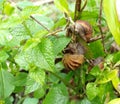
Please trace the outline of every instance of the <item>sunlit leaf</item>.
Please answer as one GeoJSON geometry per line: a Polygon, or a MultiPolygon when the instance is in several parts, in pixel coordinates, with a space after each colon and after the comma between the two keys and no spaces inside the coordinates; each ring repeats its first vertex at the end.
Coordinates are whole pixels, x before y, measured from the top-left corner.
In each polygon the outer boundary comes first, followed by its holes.
{"type": "Polygon", "coordinates": [[[33,48],[38,45],[41,41],[42,38],[44,38],[42,37],[46,35],[47,31],[39,31],[39,32],[35,34],[33,38],[28,39],[24,46],[24,50],[27,50],[33,48]]]}
{"type": "Polygon", "coordinates": [[[103,0],[103,6],[106,18],[108,26],[109,26],[110,30],[111,31],[114,38],[119,45],[120,45],[120,25],[116,11],[116,0],[103,0]]]}
{"type": "Polygon", "coordinates": [[[117,71],[116,72],[114,76],[116,76],[112,79],[112,83],[115,89],[120,93],[120,85],[119,74],[119,70],[115,69],[113,69],[117,71]]]}
{"type": "Polygon", "coordinates": [[[96,66],[92,68],[90,72],[90,74],[94,76],[98,76],[100,73],[101,72],[99,67],[97,66],[96,66]]]}
{"type": "Polygon", "coordinates": [[[21,14],[23,19],[27,19],[30,15],[40,13],[40,6],[27,6],[29,7],[25,7],[22,11],[21,14]]]}
{"type": "Polygon", "coordinates": [[[54,2],[57,8],[61,10],[61,11],[66,13],[69,14],[68,5],[68,4],[67,0],[54,0],[54,2]]]}
{"type": "Polygon", "coordinates": [[[41,87],[40,83],[37,82],[33,79],[29,77],[27,79],[25,90],[25,94],[28,94],[35,91],[41,87]]]}
{"type": "Polygon", "coordinates": [[[118,71],[116,70],[112,70],[110,71],[106,73],[105,72],[103,77],[102,75],[98,81],[99,84],[107,83],[108,82],[115,78],[116,74],[118,71]]]}
{"type": "Polygon", "coordinates": [[[44,71],[40,69],[37,68],[32,71],[30,71],[29,76],[37,82],[40,83],[41,86],[43,86],[45,82],[45,71],[44,71]]]}
{"type": "Polygon", "coordinates": [[[14,7],[8,2],[7,1],[4,5],[4,13],[8,15],[11,15],[13,13],[14,9],[14,7]]]}
{"type": "Polygon", "coordinates": [[[120,104],[120,98],[115,98],[117,99],[114,99],[107,103],[110,104],[120,104]]]}

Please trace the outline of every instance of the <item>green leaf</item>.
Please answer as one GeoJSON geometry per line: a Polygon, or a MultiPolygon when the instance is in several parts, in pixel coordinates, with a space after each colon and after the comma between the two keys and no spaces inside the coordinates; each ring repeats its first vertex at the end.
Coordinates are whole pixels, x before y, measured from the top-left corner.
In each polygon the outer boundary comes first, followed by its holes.
{"type": "Polygon", "coordinates": [[[37,98],[42,98],[46,93],[46,91],[42,88],[40,88],[34,92],[34,97],[37,98]]]}
{"type": "Polygon", "coordinates": [[[15,79],[13,83],[15,86],[25,86],[27,81],[27,75],[28,77],[27,73],[18,73],[15,77],[15,79]]]}
{"type": "Polygon", "coordinates": [[[104,56],[104,51],[103,46],[101,42],[101,41],[98,40],[98,41],[93,42],[89,44],[90,50],[91,50],[94,57],[95,58],[102,56],[104,56]]]}
{"type": "Polygon", "coordinates": [[[86,87],[86,93],[89,100],[93,100],[97,95],[98,93],[98,89],[94,83],[88,83],[86,87]]]}
{"type": "Polygon", "coordinates": [[[64,36],[56,38],[54,38],[52,39],[54,51],[55,56],[57,56],[59,52],[61,52],[66,46],[70,41],[70,38],[68,38],[64,36]],[[56,43],[57,43],[57,44],[56,45],[56,43]]]}
{"type": "Polygon", "coordinates": [[[27,79],[25,90],[25,94],[28,94],[35,91],[41,87],[40,84],[41,83],[35,82],[35,80],[29,77],[27,79]]]}
{"type": "Polygon", "coordinates": [[[27,40],[26,44],[24,46],[24,50],[26,50],[27,48],[27,50],[31,48],[33,48],[38,45],[41,41],[42,38],[46,35],[47,31],[42,31],[44,30],[40,31],[34,35],[34,37],[27,40]]]}
{"type": "Polygon", "coordinates": [[[13,14],[11,15],[6,19],[0,23],[0,29],[3,30],[4,29],[8,29],[22,23],[23,21],[22,17],[21,19],[20,16],[17,14],[13,14]]]}
{"type": "Polygon", "coordinates": [[[66,21],[64,17],[63,17],[59,19],[55,24],[53,28],[54,28],[54,29],[63,27],[66,23],[66,21]]]}
{"type": "Polygon", "coordinates": [[[20,42],[23,40],[29,39],[30,37],[30,35],[28,34],[30,34],[26,28],[25,29],[24,25],[20,24],[21,25],[18,25],[14,27],[10,28],[10,30],[9,30],[12,36],[12,38],[10,42],[9,41],[9,46],[12,46],[10,47],[15,46],[20,46],[20,42]]]}
{"type": "Polygon", "coordinates": [[[5,101],[4,100],[0,100],[0,104],[5,104],[5,101]]]}
{"type": "Polygon", "coordinates": [[[54,59],[53,47],[51,41],[49,39],[43,38],[39,44],[35,47],[26,51],[25,52],[25,58],[28,63],[33,64],[37,66],[41,69],[45,69],[49,71],[54,71],[54,61],[55,57],[54,59]]]}
{"type": "Polygon", "coordinates": [[[54,4],[55,4],[57,8],[63,12],[67,13],[69,16],[69,9],[68,11],[69,7],[68,9],[68,4],[67,0],[54,0],[54,4]]]}
{"type": "Polygon", "coordinates": [[[45,83],[45,71],[44,71],[40,69],[37,68],[35,69],[34,70],[29,72],[30,79],[31,78],[33,79],[37,82],[41,84],[39,85],[43,86],[45,83]]]}
{"type": "Polygon", "coordinates": [[[115,70],[112,70],[106,73],[103,73],[105,74],[98,78],[100,79],[97,81],[100,85],[101,84],[106,83],[110,81],[116,77],[116,74],[118,71],[114,69],[115,70]]]}
{"type": "Polygon", "coordinates": [[[22,10],[21,15],[23,19],[28,19],[30,15],[40,13],[40,6],[28,6],[26,7],[22,10]]]}
{"type": "Polygon", "coordinates": [[[20,67],[22,69],[28,70],[29,66],[29,65],[25,58],[25,53],[21,52],[17,54],[14,59],[15,59],[15,61],[20,67]]]}
{"type": "Polygon", "coordinates": [[[0,72],[0,99],[2,99],[6,98],[12,93],[14,89],[14,85],[11,83],[14,82],[14,78],[12,74],[5,70],[1,69],[0,72]]]}
{"type": "Polygon", "coordinates": [[[6,45],[6,47],[11,40],[12,38],[12,35],[8,32],[10,31],[4,30],[0,30],[0,45],[3,45],[1,46],[6,45]]]}
{"type": "Polygon", "coordinates": [[[119,74],[119,70],[115,69],[113,69],[117,71],[116,72],[113,79],[112,78],[112,83],[115,89],[120,93],[120,85],[119,74]]]}
{"type": "Polygon", "coordinates": [[[93,104],[86,98],[84,98],[81,102],[80,104],[93,104]]]}
{"type": "Polygon", "coordinates": [[[68,104],[68,96],[67,87],[66,89],[65,85],[61,84],[59,85],[57,85],[51,88],[43,102],[43,104],[50,104],[48,103],[55,104],[68,104]]]}
{"type": "MultiPolygon", "coordinates": [[[[49,29],[53,27],[54,25],[54,21],[50,18],[46,16],[38,15],[40,14],[36,14],[35,13],[34,18],[41,23],[46,27],[49,29]]],[[[43,27],[43,29],[44,29],[44,28],[43,27]]]]}
{"type": "Polygon", "coordinates": [[[21,104],[38,104],[38,102],[39,100],[35,98],[32,98],[28,97],[26,98],[25,98],[24,102],[21,104]]]}
{"type": "Polygon", "coordinates": [[[107,103],[110,104],[120,104],[120,98],[115,98],[117,99],[114,99],[107,103]]]}
{"type": "Polygon", "coordinates": [[[17,6],[23,9],[29,6],[33,6],[33,2],[29,1],[20,1],[19,3],[19,1],[15,4],[17,4],[17,6]]]}
{"type": "Polygon", "coordinates": [[[98,12],[94,11],[83,11],[81,14],[81,19],[86,21],[87,20],[90,24],[95,26],[96,24],[96,18],[98,18],[98,12]]]}
{"type": "Polygon", "coordinates": [[[116,63],[120,60],[120,52],[118,52],[114,54],[113,57],[113,62],[116,63]]]}
{"type": "Polygon", "coordinates": [[[120,33],[119,35],[120,31],[120,24],[117,16],[116,7],[116,3],[115,5],[116,1],[117,0],[104,0],[103,3],[103,7],[105,14],[107,23],[110,30],[114,38],[118,45],[119,44],[120,46],[120,33]]]}
{"type": "Polygon", "coordinates": [[[6,61],[9,56],[5,51],[0,51],[0,62],[2,62],[6,61]]]}
{"type": "Polygon", "coordinates": [[[7,1],[4,5],[4,13],[8,15],[11,15],[13,13],[14,9],[12,5],[8,2],[7,1]]]}
{"type": "Polygon", "coordinates": [[[97,66],[96,66],[92,68],[90,72],[91,75],[96,76],[96,77],[100,75],[100,71],[101,72],[99,67],[97,66]]]}
{"type": "Polygon", "coordinates": [[[0,0],[0,11],[3,10],[4,5],[3,5],[5,0],[0,0]]]}

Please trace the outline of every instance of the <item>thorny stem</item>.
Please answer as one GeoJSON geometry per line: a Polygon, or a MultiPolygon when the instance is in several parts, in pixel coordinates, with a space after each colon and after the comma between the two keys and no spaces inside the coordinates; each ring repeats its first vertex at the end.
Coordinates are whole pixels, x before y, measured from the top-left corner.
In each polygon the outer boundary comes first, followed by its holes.
{"type": "MultiPolygon", "coordinates": [[[[45,29],[49,32],[50,30],[39,21],[31,15],[30,18],[31,18],[35,21],[45,29]]],[[[20,7],[15,5],[15,3],[11,0],[7,0],[12,4],[14,5],[21,11],[22,11],[22,7],[21,9],[20,7]]]]}
{"type": "Polygon", "coordinates": [[[100,3],[100,8],[98,21],[98,26],[101,34],[103,47],[104,51],[105,52],[106,52],[105,47],[104,41],[104,37],[101,25],[102,13],[102,6],[103,0],[101,0],[100,3]]]}

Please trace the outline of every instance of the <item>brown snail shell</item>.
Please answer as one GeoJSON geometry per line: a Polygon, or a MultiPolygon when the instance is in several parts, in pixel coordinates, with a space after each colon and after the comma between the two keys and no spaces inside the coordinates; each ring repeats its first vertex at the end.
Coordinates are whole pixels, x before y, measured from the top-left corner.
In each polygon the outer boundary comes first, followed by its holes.
{"type": "Polygon", "coordinates": [[[84,40],[89,41],[92,36],[93,30],[92,31],[92,26],[86,21],[81,20],[77,20],[75,23],[75,26],[76,30],[74,31],[78,31],[79,34],[84,40]],[[82,32],[82,33],[81,34],[81,32],[82,32]]]}
{"type": "Polygon", "coordinates": [[[65,54],[62,60],[63,64],[64,64],[65,68],[69,70],[69,69],[74,70],[78,68],[84,61],[84,56],[79,54],[71,54],[67,53],[69,54],[65,54]]]}

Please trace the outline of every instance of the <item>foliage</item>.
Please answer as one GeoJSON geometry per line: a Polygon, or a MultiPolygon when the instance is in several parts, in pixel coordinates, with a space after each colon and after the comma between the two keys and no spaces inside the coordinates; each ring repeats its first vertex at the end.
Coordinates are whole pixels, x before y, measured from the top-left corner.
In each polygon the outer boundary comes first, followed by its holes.
{"type": "MultiPolygon", "coordinates": [[[[31,2],[27,1],[23,1],[19,2],[14,5],[6,0],[0,0],[0,64],[0,104],[58,104],[118,104],[120,101],[119,97],[120,95],[120,74],[119,70],[120,58],[120,54],[119,49],[111,45],[114,41],[113,36],[119,44],[119,24],[115,10],[113,0],[104,0],[104,13],[102,10],[101,21],[101,25],[103,32],[105,36],[103,44],[100,39],[93,42],[87,43],[89,49],[90,59],[86,59],[84,63],[76,70],[66,70],[61,61],[56,63],[56,59],[62,58],[64,56],[63,52],[62,52],[72,39],[66,36],[66,28],[68,24],[67,20],[70,20],[71,24],[73,23],[75,13],[74,9],[75,1],[72,2],[68,0],[54,0],[54,3],[50,4],[46,4],[43,6],[36,6],[31,2]],[[101,68],[97,63],[93,66],[90,65],[90,61],[98,60],[100,56],[105,59],[103,63],[104,68],[101,68]],[[107,23],[111,31],[110,33],[107,27],[107,23]],[[108,3],[112,6],[109,9],[108,3]],[[114,48],[115,51],[111,50],[114,48]],[[105,49],[107,52],[106,54],[105,49]]],[[[99,37],[101,32],[98,25],[97,25],[100,18],[100,0],[88,0],[86,5],[84,5],[86,0],[82,0],[81,6],[84,7],[85,6],[78,16],[78,19],[85,20],[91,24],[93,28],[93,37],[99,37]]]]}

